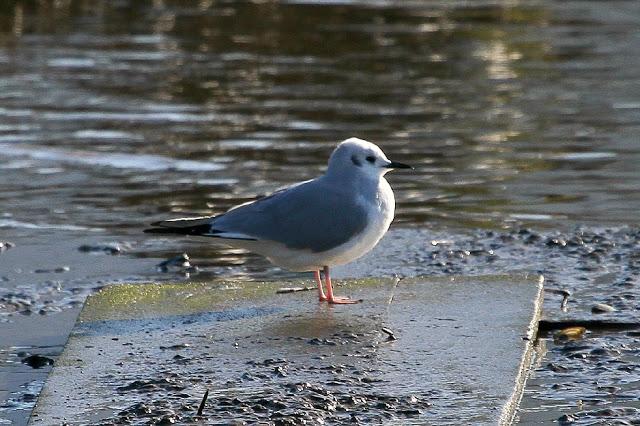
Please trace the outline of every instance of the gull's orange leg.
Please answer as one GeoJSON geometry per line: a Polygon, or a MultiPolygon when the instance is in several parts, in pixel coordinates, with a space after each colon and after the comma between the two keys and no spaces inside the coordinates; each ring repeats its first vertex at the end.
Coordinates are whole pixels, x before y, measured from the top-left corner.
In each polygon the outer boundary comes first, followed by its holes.
{"type": "Polygon", "coordinates": [[[324,266],[324,274],[327,293],[327,300],[329,304],[355,304],[359,302],[358,300],[354,300],[344,297],[335,297],[333,292],[330,275],[328,266],[324,266]]]}
{"type": "Polygon", "coordinates": [[[319,300],[320,302],[325,301],[327,301],[327,298],[324,293],[323,289],[323,285],[322,281],[320,277],[320,273],[319,269],[314,271],[314,276],[318,286],[318,292],[319,300]]]}

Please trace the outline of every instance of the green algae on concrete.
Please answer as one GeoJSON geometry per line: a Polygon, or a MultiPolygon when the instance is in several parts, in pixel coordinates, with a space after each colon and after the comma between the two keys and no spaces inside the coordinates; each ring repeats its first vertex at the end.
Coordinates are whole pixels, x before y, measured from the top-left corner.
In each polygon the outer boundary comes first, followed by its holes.
{"type": "MultiPolygon", "coordinates": [[[[316,287],[314,282],[302,281],[276,282],[260,282],[240,283],[228,282],[206,283],[163,283],[111,285],[102,289],[95,295],[87,299],[79,318],[81,322],[95,321],[152,318],[163,316],[192,314],[207,311],[228,309],[248,301],[263,301],[268,299],[287,300],[287,296],[276,294],[279,289],[287,287],[316,287]]],[[[359,294],[369,287],[390,286],[395,280],[389,279],[362,278],[346,281],[335,281],[336,290],[341,295],[357,289],[359,294]]],[[[315,291],[303,292],[311,304],[315,299],[315,291]]]]}
{"type": "Polygon", "coordinates": [[[341,424],[354,421],[393,424],[508,424],[512,419],[529,366],[533,335],[540,307],[541,283],[538,276],[505,276],[348,280],[340,282],[339,293],[364,301],[358,305],[332,306],[317,303],[315,291],[275,294],[280,287],[313,286],[311,282],[125,285],[108,287],[88,300],[79,322],[43,390],[32,419],[32,424],[108,424],[125,421],[221,424],[230,421],[341,424]],[[195,412],[205,390],[210,390],[204,418],[197,419],[195,412]],[[390,328],[397,340],[390,340],[382,328],[390,328]]]}

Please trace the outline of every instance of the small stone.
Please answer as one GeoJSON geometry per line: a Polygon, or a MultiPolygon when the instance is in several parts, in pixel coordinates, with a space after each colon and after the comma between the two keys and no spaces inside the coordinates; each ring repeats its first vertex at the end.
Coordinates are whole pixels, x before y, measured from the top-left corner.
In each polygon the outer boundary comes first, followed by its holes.
{"type": "Polygon", "coordinates": [[[386,411],[389,411],[393,409],[394,408],[391,404],[384,402],[381,401],[376,404],[376,408],[386,411]]]}
{"type": "Polygon", "coordinates": [[[390,328],[383,327],[382,329],[381,327],[381,331],[388,335],[387,340],[392,341],[398,340],[397,339],[397,338],[392,330],[388,329],[390,328]]]}
{"type": "Polygon", "coordinates": [[[278,366],[273,369],[273,373],[279,377],[287,377],[287,372],[286,367],[280,366],[278,366]]]}
{"type": "Polygon", "coordinates": [[[182,253],[182,254],[164,261],[156,265],[158,271],[163,272],[168,272],[173,271],[190,273],[191,272],[198,272],[199,268],[191,264],[190,259],[187,253],[182,253]]]}
{"type": "Polygon", "coordinates": [[[554,336],[557,339],[563,341],[579,339],[584,335],[586,331],[586,327],[575,326],[577,327],[568,327],[561,330],[555,333],[554,336]]]}
{"type": "Polygon", "coordinates": [[[615,312],[616,310],[615,308],[609,305],[603,303],[599,303],[592,306],[591,311],[594,314],[599,314],[615,312]]]}
{"type": "Polygon", "coordinates": [[[558,423],[561,425],[566,425],[574,423],[577,420],[575,416],[569,414],[565,414],[558,418],[558,423]]]}
{"type": "Polygon", "coordinates": [[[161,418],[156,424],[159,425],[169,425],[176,424],[177,419],[175,418],[177,417],[168,415],[161,418]]]}
{"type": "Polygon", "coordinates": [[[22,358],[22,363],[26,364],[35,369],[38,369],[48,365],[53,365],[54,360],[50,358],[38,355],[30,355],[23,359],[22,358]]]}
{"type": "Polygon", "coordinates": [[[550,247],[564,247],[567,245],[566,241],[560,238],[550,238],[546,241],[546,245],[550,247]]]}
{"type": "Polygon", "coordinates": [[[557,373],[563,373],[568,371],[568,368],[558,364],[552,363],[548,363],[547,366],[548,369],[557,373]]]}
{"type": "Polygon", "coordinates": [[[190,347],[191,346],[187,343],[179,343],[181,344],[177,344],[169,346],[159,346],[159,349],[164,350],[180,350],[185,349],[190,347]]]}
{"type": "Polygon", "coordinates": [[[82,245],[77,249],[80,251],[86,253],[98,254],[101,253],[113,255],[117,255],[123,253],[129,247],[126,245],[122,245],[118,243],[107,243],[109,244],[95,245],[82,245]]]}
{"type": "Polygon", "coordinates": [[[406,416],[417,416],[421,414],[421,410],[419,409],[403,409],[397,411],[398,413],[406,416]]]}
{"type": "Polygon", "coordinates": [[[409,404],[415,404],[419,402],[418,398],[416,396],[412,395],[408,395],[405,399],[405,402],[409,404]]]}
{"type": "Polygon", "coordinates": [[[0,253],[9,249],[15,247],[15,244],[10,242],[6,242],[0,241],[0,253]]]}

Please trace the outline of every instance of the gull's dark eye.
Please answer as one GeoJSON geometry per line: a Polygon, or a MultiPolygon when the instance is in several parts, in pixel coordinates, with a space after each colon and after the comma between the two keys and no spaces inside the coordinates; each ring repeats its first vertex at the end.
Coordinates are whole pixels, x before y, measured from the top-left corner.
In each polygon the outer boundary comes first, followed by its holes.
{"type": "Polygon", "coordinates": [[[366,159],[369,163],[374,163],[375,161],[375,157],[373,156],[367,156],[366,159]]]}

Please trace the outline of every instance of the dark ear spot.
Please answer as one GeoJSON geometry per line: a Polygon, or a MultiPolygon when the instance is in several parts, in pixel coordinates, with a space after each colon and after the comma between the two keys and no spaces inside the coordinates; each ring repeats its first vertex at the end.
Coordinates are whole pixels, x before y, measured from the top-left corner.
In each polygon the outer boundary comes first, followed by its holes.
{"type": "Polygon", "coordinates": [[[362,164],[360,160],[354,155],[351,158],[352,163],[357,166],[359,167],[363,165],[362,164]]]}

